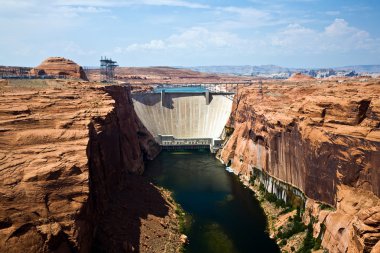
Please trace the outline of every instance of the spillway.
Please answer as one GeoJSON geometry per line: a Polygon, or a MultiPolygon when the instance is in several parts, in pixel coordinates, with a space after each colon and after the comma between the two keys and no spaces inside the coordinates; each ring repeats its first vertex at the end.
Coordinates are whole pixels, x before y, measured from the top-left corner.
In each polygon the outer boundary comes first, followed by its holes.
{"type": "Polygon", "coordinates": [[[186,148],[204,146],[210,146],[211,150],[214,151],[219,148],[221,144],[220,137],[230,115],[232,106],[231,94],[211,92],[207,91],[203,92],[181,92],[167,90],[158,92],[133,94],[132,97],[136,113],[145,126],[156,139],[161,146],[166,147],[177,147],[186,148]]]}

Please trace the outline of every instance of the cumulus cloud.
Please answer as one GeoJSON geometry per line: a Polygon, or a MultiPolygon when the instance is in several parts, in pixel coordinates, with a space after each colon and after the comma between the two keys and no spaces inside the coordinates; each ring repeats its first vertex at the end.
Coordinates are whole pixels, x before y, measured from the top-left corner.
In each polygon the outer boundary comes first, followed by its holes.
{"type": "Polygon", "coordinates": [[[165,39],[160,39],[152,40],[146,43],[136,43],[129,45],[126,47],[116,47],[114,51],[117,53],[123,53],[135,51],[157,50],[170,49],[182,49],[205,50],[209,49],[222,48],[235,47],[243,42],[237,35],[230,33],[226,32],[214,31],[210,31],[203,27],[193,27],[183,32],[178,34],[174,34],[165,39]]]}
{"type": "Polygon", "coordinates": [[[290,52],[300,51],[308,53],[321,53],[334,51],[335,52],[344,52],[363,49],[368,50],[376,50],[379,45],[379,39],[372,38],[368,32],[351,26],[343,19],[335,19],[332,23],[324,28],[324,30],[320,31],[304,27],[298,24],[293,24],[288,26],[283,30],[272,36],[271,41],[271,45],[290,52]]]}
{"type": "Polygon", "coordinates": [[[204,27],[193,27],[180,33],[172,35],[164,39],[155,39],[145,43],[137,43],[131,44],[125,47],[118,47],[113,50],[117,53],[123,53],[143,51],[150,51],[171,50],[175,49],[188,50],[195,52],[210,50],[215,51],[223,48],[230,52],[245,52],[248,54],[262,53],[283,55],[289,55],[301,53],[312,54],[321,54],[335,52],[345,52],[357,50],[378,50],[379,46],[379,39],[372,38],[368,32],[359,29],[351,26],[344,19],[335,19],[332,23],[321,30],[312,29],[298,24],[291,24],[279,31],[274,33],[269,33],[259,38],[243,38],[234,33],[222,31],[213,31],[204,27]]]}
{"type": "Polygon", "coordinates": [[[162,40],[151,40],[150,42],[146,43],[140,43],[142,44],[135,43],[123,48],[124,47],[116,47],[114,50],[115,53],[122,53],[134,51],[156,50],[161,50],[166,48],[166,45],[164,41],[162,40]]]}
{"type": "MultiPolygon", "coordinates": [[[[357,27],[343,19],[335,19],[320,29],[321,18],[342,16],[350,10],[344,8],[313,12],[309,9],[288,7],[280,1],[269,2],[254,0],[247,1],[252,3],[245,6],[226,6],[218,5],[218,1],[211,2],[196,0],[23,0],[1,0],[0,19],[2,31],[0,60],[7,62],[17,54],[30,55],[30,59],[52,52],[55,55],[59,53],[82,56],[90,56],[107,52],[111,54],[130,54],[131,64],[142,54],[141,61],[148,65],[152,60],[152,52],[157,59],[175,59],[178,64],[188,56],[196,63],[207,57],[213,61],[218,62],[223,58],[237,62],[244,58],[249,62],[253,59],[268,61],[282,57],[289,60],[291,55],[303,58],[307,55],[313,54],[325,59],[327,55],[332,59],[343,52],[346,58],[361,59],[363,63],[369,59],[375,59],[380,53],[380,39],[367,31],[357,27]],[[105,31],[109,36],[99,36],[105,31]]],[[[286,0],[287,3],[298,1],[315,1],[313,0],[286,0]]],[[[360,11],[370,11],[365,8],[360,11]]],[[[375,29],[369,25],[369,29],[375,29]]]]}

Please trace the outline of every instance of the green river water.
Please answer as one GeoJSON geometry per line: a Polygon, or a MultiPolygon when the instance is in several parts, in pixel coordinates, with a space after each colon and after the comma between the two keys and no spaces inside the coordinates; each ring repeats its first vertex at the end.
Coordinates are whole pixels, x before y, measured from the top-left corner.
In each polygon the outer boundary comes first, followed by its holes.
{"type": "Polygon", "coordinates": [[[147,163],[145,175],[156,184],[173,192],[173,197],[182,207],[189,216],[191,221],[185,232],[190,242],[185,248],[185,253],[232,253],[279,252],[278,245],[266,234],[266,218],[264,213],[253,193],[242,184],[235,175],[226,171],[224,166],[214,156],[207,151],[163,151],[156,159],[147,163]]]}

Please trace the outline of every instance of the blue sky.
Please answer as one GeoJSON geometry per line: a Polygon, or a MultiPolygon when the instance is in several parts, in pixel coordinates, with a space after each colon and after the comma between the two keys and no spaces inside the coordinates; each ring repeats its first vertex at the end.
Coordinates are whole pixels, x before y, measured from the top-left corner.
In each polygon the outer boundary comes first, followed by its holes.
{"type": "Polygon", "coordinates": [[[97,66],[101,55],[106,55],[118,61],[120,66],[194,66],[219,65],[253,65],[274,64],[289,67],[319,67],[342,66],[362,64],[380,64],[380,0],[338,0],[334,1],[322,0],[238,0],[234,1],[220,0],[72,0],[0,0],[0,65],[12,65],[35,66],[48,56],[61,56],[66,57],[86,66],[97,66]]]}

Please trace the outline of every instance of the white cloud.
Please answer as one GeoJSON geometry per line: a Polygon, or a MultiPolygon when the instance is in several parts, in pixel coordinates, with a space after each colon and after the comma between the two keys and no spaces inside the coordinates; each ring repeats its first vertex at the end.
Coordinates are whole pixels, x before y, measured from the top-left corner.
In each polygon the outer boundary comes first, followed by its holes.
{"type": "Polygon", "coordinates": [[[281,48],[286,49],[287,52],[299,50],[300,46],[304,46],[303,50],[307,49],[312,51],[314,48],[316,37],[316,31],[312,30],[313,29],[306,28],[298,24],[289,25],[283,30],[271,37],[271,45],[277,48],[281,48]]]}
{"type": "Polygon", "coordinates": [[[115,53],[122,53],[134,51],[156,50],[166,49],[166,45],[164,41],[160,40],[153,40],[147,43],[140,43],[142,44],[135,43],[128,46],[124,48],[122,47],[116,47],[114,50],[115,53]]]}
{"type": "Polygon", "coordinates": [[[146,43],[137,43],[129,45],[125,47],[119,47],[114,50],[117,53],[123,53],[143,51],[157,51],[178,49],[197,52],[210,50],[215,52],[219,49],[226,49],[231,52],[246,52],[247,54],[266,53],[272,55],[323,54],[347,52],[351,52],[357,50],[378,50],[380,43],[379,39],[372,38],[368,32],[359,29],[351,26],[344,19],[336,19],[322,30],[311,29],[298,24],[290,24],[284,29],[274,33],[269,33],[258,38],[243,39],[234,33],[222,31],[215,31],[202,27],[193,27],[178,34],[174,34],[164,39],[158,39],[152,40],[146,43]]]}
{"type": "Polygon", "coordinates": [[[180,48],[193,48],[204,49],[210,47],[230,47],[235,45],[240,42],[240,39],[235,35],[231,33],[218,31],[209,31],[208,29],[201,27],[193,27],[186,31],[179,34],[175,34],[169,37],[167,40],[169,47],[180,48]]]}
{"type": "MultiPolygon", "coordinates": [[[[222,59],[224,55],[229,55],[225,59],[238,61],[242,58],[254,59],[258,56],[267,61],[269,55],[274,59],[282,56],[286,59],[308,57],[311,53],[322,58],[343,55],[354,60],[361,58],[362,62],[380,55],[380,39],[342,19],[332,20],[330,24],[320,29],[321,18],[330,18],[349,11],[345,9],[313,12],[302,7],[291,8],[279,0],[270,3],[263,1],[251,0],[258,3],[246,7],[238,6],[216,6],[219,2],[208,5],[206,1],[196,0],[24,0],[0,0],[0,25],[2,32],[0,43],[2,49],[0,56],[8,61],[20,55],[24,55],[36,58],[47,53],[77,55],[84,58],[106,50],[113,54],[146,55],[140,59],[146,62],[154,61],[148,57],[154,55],[158,59],[175,59],[179,63],[188,56],[203,62],[203,58],[222,59]],[[153,8],[154,6],[167,8],[153,8]],[[110,18],[117,18],[116,22],[110,18]],[[188,15],[190,10],[193,16],[188,15]],[[139,8],[145,6],[150,8],[139,8]]],[[[288,2],[305,0],[285,0],[288,2]]]]}
{"type": "Polygon", "coordinates": [[[271,45],[277,48],[290,52],[315,53],[340,52],[346,52],[354,50],[377,50],[379,47],[379,39],[372,38],[368,32],[351,26],[343,19],[335,19],[331,24],[325,27],[323,31],[320,31],[304,27],[298,24],[290,25],[285,29],[272,36],[271,41],[271,45]]]}
{"type": "Polygon", "coordinates": [[[199,51],[202,50],[206,50],[210,49],[235,47],[245,42],[236,35],[231,33],[226,32],[214,31],[210,31],[203,27],[193,27],[183,32],[178,34],[174,34],[163,40],[152,40],[146,43],[136,43],[129,45],[126,47],[116,47],[114,51],[116,53],[125,53],[135,51],[157,50],[172,49],[195,50],[199,51]]]}

